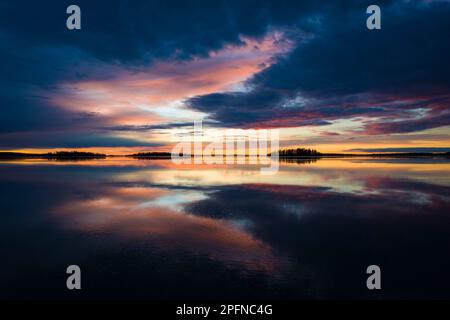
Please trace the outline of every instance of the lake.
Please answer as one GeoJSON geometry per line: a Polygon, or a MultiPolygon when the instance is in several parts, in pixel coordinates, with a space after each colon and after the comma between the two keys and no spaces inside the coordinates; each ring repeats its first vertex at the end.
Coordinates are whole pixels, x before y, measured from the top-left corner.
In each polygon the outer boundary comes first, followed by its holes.
{"type": "Polygon", "coordinates": [[[125,158],[108,158],[103,160],[69,161],[26,160],[0,162],[1,213],[0,234],[0,298],[103,298],[202,299],[237,298],[254,299],[363,299],[450,298],[450,161],[445,159],[390,159],[350,158],[281,162],[278,174],[262,175],[259,167],[246,165],[175,165],[169,160],[140,160],[125,158]],[[80,266],[82,273],[82,291],[69,291],[66,287],[66,267],[73,264],[80,266]],[[366,268],[374,264],[381,268],[382,290],[368,290],[366,268]]]}

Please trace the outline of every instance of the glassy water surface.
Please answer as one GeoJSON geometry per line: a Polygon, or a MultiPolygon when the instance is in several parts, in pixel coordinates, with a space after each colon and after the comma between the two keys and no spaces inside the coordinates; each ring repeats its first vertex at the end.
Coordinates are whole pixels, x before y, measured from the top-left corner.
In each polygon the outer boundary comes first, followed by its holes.
{"type": "Polygon", "coordinates": [[[21,161],[0,163],[1,212],[0,235],[0,298],[133,298],[174,299],[197,298],[290,298],[294,299],[365,298],[450,298],[450,161],[434,159],[325,159],[314,161],[282,162],[276,175],[261,175],[258,167],[240,166],[181,166],[172,164],[170,160],[137,160],[121,158],[109,158],[105,160],[75,162],[21,161]],[[75,292],[66,289],[66,267],[72,264],[80,265],[82,272],[82,290],[75,292]],[[382,273],[382,290],[373,292],[366,289],[366,267],[372,264],[380,265],[382,273]]]}

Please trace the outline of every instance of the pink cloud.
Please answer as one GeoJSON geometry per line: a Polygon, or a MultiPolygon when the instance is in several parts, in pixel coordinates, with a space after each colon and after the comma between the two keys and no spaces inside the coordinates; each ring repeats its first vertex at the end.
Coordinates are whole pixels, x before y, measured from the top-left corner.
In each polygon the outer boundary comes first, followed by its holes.
{"type": "Polygon", "coordinates": [[[244,44],[240,46],[228,46],[219,51],[210,52],[209,58],[191,60],[186,62],[168,61],[158,61],[145,69],[133,70],[111,66],[115,71],[110,79],[92,79],[60,84],[58,94],[52,98],[54,105],[77,112],[94,112],[110,125],[141,125],[167,123],[175,120],[182,115],[193,120],[196,116],[201,117],[200,113],[190,112],[182,106],[182,101],[191,96],[207,94],[220,91],[228,90],[241,83],[262,69],[270,65],[273,57],[288,52],[291,48],[291,43],[283,38],[281,33],[274,32],[259,40],[241,38],[244,44]]]}

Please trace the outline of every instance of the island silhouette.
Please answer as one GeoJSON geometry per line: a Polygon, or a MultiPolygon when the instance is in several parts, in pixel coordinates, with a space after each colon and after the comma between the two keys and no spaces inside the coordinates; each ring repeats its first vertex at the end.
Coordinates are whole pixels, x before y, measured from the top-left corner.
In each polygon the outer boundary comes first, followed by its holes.
{"type": "Polygon", "coordinates": [[[56,152],[39,154],[35,153],[6,152],[0,152],[0,160],[23,159],[37,159],[60,160],[80,160],[99,159],[103,159],[108,156],[105,154],[87,152],[73,151],[58,151],[56,152]]]}
{"type": "MultiPolygon", "coordinates": [[[[371,157],[394,158],[402,157],[403,158],[430,157],[450,157],[450,152],[403,152],[371,153],[322,153],[316,150],[308,148],[289,148],[287,149],[281,149],[277,151],[279,159],[295,159],[299,158],[310,159],[314,159],[338,157],[371,157]]],[[[113,157],[116,155],[110,155],[98,153],[75,151],[58,151],[54,152],[41,154],[37,153],[5,152],[0,152],[0,161],[5,160],[37,159],[58,160],[81,160],[104,159],[108,157],[113,157]]],[[[126,155],[123,157],[127,157],[137,159],[171,159],[171,152],[142,152],[140,153],[126,155]]],[[[267,156],[273,156],[270,152],[267,156]]],[[[241,155],[247,157],[249,155],[241,155]]]]}

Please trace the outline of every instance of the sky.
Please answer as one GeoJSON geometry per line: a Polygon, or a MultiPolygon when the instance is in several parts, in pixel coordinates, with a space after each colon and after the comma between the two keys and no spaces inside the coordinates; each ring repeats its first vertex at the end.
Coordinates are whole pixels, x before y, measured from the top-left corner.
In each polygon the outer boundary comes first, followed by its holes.
{"type": "Polygon", "coordinates": [[[195,121],[203,121],[203,129],[280,129],[280,147],[310,147],[323,152],[450,151],[450,2],[442,0],[316,1],[213,0],[155,1],[8,1],[0,0],[0,149],[31,152],[74,149],[119,154],[148,151],[170,151],[173,145],[173,135],[180,130],[190,132],[195,121]],[[381,9],[381,30],[368,30],[366,7],[376,3],[381,9]],[[75,3],[81,8],[81,30],[68,30],[66,8],[75,3]]]}

